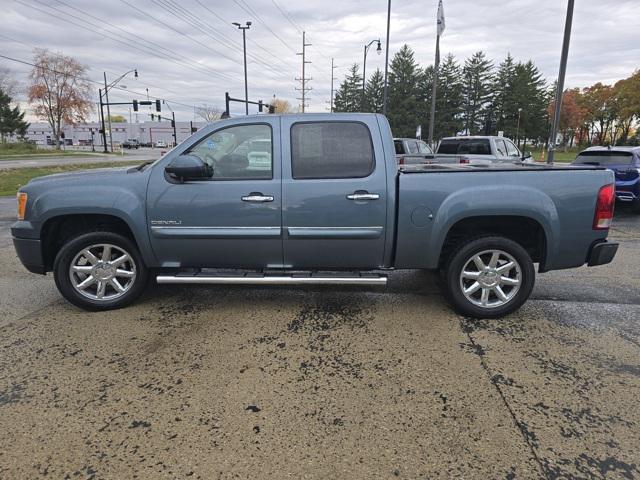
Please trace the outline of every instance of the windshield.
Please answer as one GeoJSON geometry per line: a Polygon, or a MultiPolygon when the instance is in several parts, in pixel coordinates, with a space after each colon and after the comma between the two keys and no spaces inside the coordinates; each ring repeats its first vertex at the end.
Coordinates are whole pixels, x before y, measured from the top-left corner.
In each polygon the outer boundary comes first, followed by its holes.
{"type": "Polygon", "coordinates": [[[633,156],[631,152],[610,151],[587,151],[580,153],[572,163],[575,165],[599,165],[603,166],[610,165],[631,165],[632,163],[633,156]]]}
{"type": "Polygon", "coordinates": [[[490,144],[488,139],[445,139],[440,142],[437,153],[442,154],[464,154],[487,155],[491,154],[490,144]]]}

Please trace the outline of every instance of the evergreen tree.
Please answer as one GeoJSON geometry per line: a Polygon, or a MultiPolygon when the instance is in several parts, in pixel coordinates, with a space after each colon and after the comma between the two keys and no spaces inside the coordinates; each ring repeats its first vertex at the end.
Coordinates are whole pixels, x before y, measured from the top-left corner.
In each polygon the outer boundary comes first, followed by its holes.
{"type": "Polygon", "coordinates": [[[7,136],[19,135],[17,136],[22,137],[26,135],[29,123],[24,121],[25,112],[21,112],[18,106],[12,108],[11,105],[12,100],[10,96],[1,89],[0,90],[0,141],[4,142],[7,136]]]}
{"type": "Polygon", "coordinates": [[[531,61],[524,63],[518,63],[515,68],[512,90],[514,102],[515,115],[511,121],[514,131],[517,118],[517,109],[521,108],[519,136],[524,139],[546,140],[549,129],[549,119],[547,108],[551,97],[551,93],[537,68],[531,61]]]}
{"type": "Polygon", "coordinates": [[[463,104],[462,91],[463,87],[462,78],[462,71],[452,54],[448,54],[444,61],[439,67],[436,101],[436,114],[434,134],[434,138],[437,139],[447,136],[454,136],[464,128],[462,114],[463,104]]]}
{"type": "Polygon", "coordinates": [[[518,110],[519,107],[514,96],[513,84],[514,82],[516,64],[509,53],[500,65],[492,83],[493,97],[491,102],[492,124],[492,134],[502,130],[508,138],[515,138],[516,134],[518,110]]]}
{"type": "MultiPolygon", "coordinates": [[[[431,106],[433,74],[434,70],[432,65],[430,65],[418,73],[416,100],[417,104],[417,114],[419,123],[422,129],[422,139],[428,139],[428,130],[430,118],[431,106]]],[[[438,108],[436,105],[436,128],[437,130],[438,118],[438,108]]],[[[439,96],[441,92],[437,92],[437,96],[439,96]]]]}
{"type": "Polygon", "coordinates": [[[362,103],[362,78],[358,73],[359,68],[358,64],[354,64],[349,70],[335,95],[334,106],[334,111],[339,112],[357,112],[361,111],[362,103]]]}
{"type": "Polygon", "coordinates": [[[417,126],[421,123],[419,116],[420,108],[418,103],[419,99],[419,84],[421,72],[414,58],[414,52],[405,44],[395,55],[390,66],[388,93],[387,116],[390,122],[394,135],[398,137],[413,137],[417,126]]]}
{"type": "Polygon", "coordinates": [[[463,70],[463,76],[464,82],[462,91],[465,128],[468,134],[472,135],[484,132],[486,123],[490,118],[490,110],[492,71],[492,63],[487,59],[482,51],[478,51],[470,58],[466,60],[463,70]]]}
{"type": "Polygon", "coordinates": [[[376,69],[372,76],[367,81],[365,89],[365,112],[382,113],[383,107],[384,83],[384,77],[380,69],[376,69]]]}

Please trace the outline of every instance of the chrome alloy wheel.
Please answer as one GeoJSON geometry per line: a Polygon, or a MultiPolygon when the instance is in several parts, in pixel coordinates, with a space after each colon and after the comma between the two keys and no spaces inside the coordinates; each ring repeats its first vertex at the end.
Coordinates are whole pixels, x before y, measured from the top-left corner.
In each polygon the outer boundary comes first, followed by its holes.
{"type": "Polygon", "coordinates": [[[81,250],[74,258],[69,267],[69,274],[72,285],[78,293],[90,299],[100,301],[112,300],[122,296],[134,285],[136,278],[136,266],[132,256],[122,248],[111,244],[95,244],[81,250]]]}
{"type": "Polygon", "coordinates": [[[467,300],[477,306],[484,308],[494,308],[503,306],[513,299],[519,290],[522,283],[522,271],[518,262],[509,254],[501,250],[486,250],[476,254],[466,262],[460,274],[459,283],[463,293],[467,300]]]}

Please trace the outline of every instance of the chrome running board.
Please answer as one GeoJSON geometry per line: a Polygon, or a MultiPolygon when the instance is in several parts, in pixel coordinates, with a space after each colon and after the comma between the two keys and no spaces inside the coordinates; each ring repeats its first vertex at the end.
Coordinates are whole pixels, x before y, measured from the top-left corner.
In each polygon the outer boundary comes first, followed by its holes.
{"type": "Polygon", "coordinates": [[[367,272],[332,272],[331,274],[319,272],[297,272],[290,274],[271,272],[264,273],[260,272],[246,272],[219,274],[211,274],[199,271],[195,272],[181,273],[174,275],[160,275],[156,277],[157,284],[230,284],[292,285],[386,285],[388,276],[367,272]]]}

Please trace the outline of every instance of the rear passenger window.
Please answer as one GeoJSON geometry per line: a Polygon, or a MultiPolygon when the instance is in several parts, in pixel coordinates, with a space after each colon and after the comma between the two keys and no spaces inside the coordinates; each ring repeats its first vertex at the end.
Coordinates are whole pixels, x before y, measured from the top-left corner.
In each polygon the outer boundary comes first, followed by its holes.
{"type": "Polygon", "coordinates": [[[366,177],[373,172],[375,163],[372,142],[368,128],[364,124],[353,122],[304,122],[294,124],[291,128],[291,144],[292,174],[294,179],[356,178],[366,177]]]}

